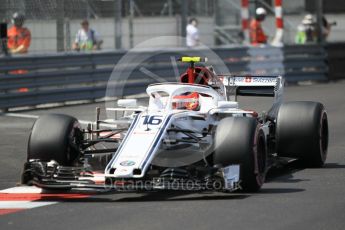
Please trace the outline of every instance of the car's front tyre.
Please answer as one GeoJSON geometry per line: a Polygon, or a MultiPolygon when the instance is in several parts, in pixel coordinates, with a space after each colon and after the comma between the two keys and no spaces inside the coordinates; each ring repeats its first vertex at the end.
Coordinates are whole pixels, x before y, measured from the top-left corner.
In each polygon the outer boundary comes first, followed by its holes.
{"type": "Polygon", "coordinates": [[[260,129],[260,125],[256,119],[247,117],[229,117],[221,120],[218,125],[215,136],[215,144],[214,163],[219,164],[225,167],[232,164],[240,164],[240,186],[244,192],[258,192],[264,183],[267,169],[267,156],[264,132],[260,129]]]}
{"type": "MultiPolygon", "coordinates": [[[[36,160],[42,162],[47,162],[54,161],[63,166],[72,166],[79,156],[78,145],[81,141],[80,126],[76,118],[67,115],[59,114],[47,114],[39,117],[34,124],[28,140],[27,157],[27,161],[36,160]]],[[[22,183],[25,184],[30,183],[31,178],[30,171],[26,171],[27,163],[24,165],[24,172],[22,176],[22,183]]]]}

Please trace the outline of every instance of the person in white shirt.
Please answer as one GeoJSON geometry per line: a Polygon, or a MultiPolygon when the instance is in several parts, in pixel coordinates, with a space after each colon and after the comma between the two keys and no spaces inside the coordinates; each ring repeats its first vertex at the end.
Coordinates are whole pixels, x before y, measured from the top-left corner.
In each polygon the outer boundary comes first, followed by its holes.
{"type": "Polygon", "coordinates": [[[192,48],[197,46],[200,44],[199,35],[199,31],[197,27],[198,23],[197,19],[195,18],[191,18],[189,21],[189,23],[186,28],[186,43],[187,47],[192,48]]]}
{"type": "Polygon", "coordinates": [[[81,23],[82,28],[78,30],[75,40],[73,44],[73,49],[78,51],[82,50],[84,51],[97,50],[101,49],[101,46],[103,42],[96,30],[90,28],[88,20],[83,20],[81,23]]]}

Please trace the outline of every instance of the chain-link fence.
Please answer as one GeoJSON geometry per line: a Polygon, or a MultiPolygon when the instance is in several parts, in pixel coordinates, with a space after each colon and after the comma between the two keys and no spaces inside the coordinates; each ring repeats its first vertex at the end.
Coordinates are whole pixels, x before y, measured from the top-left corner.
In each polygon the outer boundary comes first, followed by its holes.
{"type": "MultiPolygon", "coordinates": [[[[25,25],[31,32],[32,40],[30,48],[30,52],[45,52],[70,51],[77,32],[81,26],[80,24],[83,19],[88,19],[91,28],[98,33],[103,41],[102,50],[110,50],[116,48],[127,49],[142,41],[157,36],[168,35],[178,36],[183,35],[183,31],[180,27],[185,27],[188,17],[193,16],[197,16],[200,22],[200,29],[203,42],[209,45],[213,45],[213,22],[215,5],[215,1],[211,0],[194,0],[190,1],[176,0],[155,0],[151,1],[141,0],[29,0],[0,0],[0,20],[7,21],[11,27],[11,18],[14,12],[20,12],[24,14],[26,18],[25,25]],[[183,6],[187,9],[182,10],[183,6]]],[[[170,44],[173,46],[178,46],[183,44],[170,44]]]]}
{"type": "MultiPolygon", "coordinates": [[[[187,22],[190,17],[197,17],[199,21],[199,29],[201,42],[208,46],[235,44],[242,44],[243,40],[241,25],[241,0],[128,0],[0,0],[0,21],[7,21],[11,27],[11,17],[14,12],[22,12],[26,18],[25,25],[31,32],[32,38],[29,53],[43,53],[61,51],[70,51],[77,32],[81,27],[80,23],[84,19],[89,19],[90,27],[98,33],[103,41],[102,50],[128,49],[143,41],[156,36],[184,36],[187,22]]],[[[315,8],[312,0],[284,0],[283,4],[284,14],[284,43],[289,44],[294,43],[298,27],[305,15],[309,13],[315,14],[315,8]]],[[[337,26],[332,26],[331,32],[328,38],[329,41],[344,41],[345,23],[345,5],[343,0],[330,0],[323,3],[328,22],[337,22],[337,26]],[[340,7],[333,7],[336,3],[340,7]]],[[[267,9],[268,15],[263,25],[264,30],[271,39],[276,32],[273,0],[249,0],[250,6],[250,17],[254,16],[255,8],[261,6],[267,9]]],[[[183,46],[176,41],[169,46],[183,46]]]]}

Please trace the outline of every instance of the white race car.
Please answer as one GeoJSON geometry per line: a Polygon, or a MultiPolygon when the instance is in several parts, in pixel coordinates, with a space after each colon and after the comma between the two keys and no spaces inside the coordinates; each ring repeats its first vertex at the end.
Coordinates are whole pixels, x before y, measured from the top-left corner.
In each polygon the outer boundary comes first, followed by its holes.
{"type": "Polygon", "coordinates": [[[257,192],[264,183],[267,171],[278,164],[297,159],[307,167],[321,167],[326,159],[328,143],[328,126],[327,115],[323,105],[317,102],[290,102],[282,103],[283,88],[284,82],[282,77],[260,76],[245,76],[217,75],[212,67],[194,66],[198,62],[205,62],[205,59],[198,57],[182,57],[179,61],[191,63],[186,73],[182,74],[179,83],[150,84],[146,91],[149,97],[148,106],[137,107],[135,99],[118,100],[118,104],[123,108],[107,108],[116,112],[124,112],[126,116],[119,119],[102,121],[97,118],[95,123],[89,125],[86,129],[82,129],[76,118],[59,114],[42,115],[33,126],[28,145],[28,158],[25,164],[22,179],[23,184],[32,184],[45,188],[112,188],[118,190],[135,189],[172,189],[232,191],[237,190],[248,192],[257,192]],[[273,105],[269,111],[260,115],[254,111],[241,109],[237,101],[238,95],[245,96],[262,96],[273,97],[273,105]],[[99,129],[101,123],[111,124],[113,128],[99,129]],[[100,167],[103,171],[100,176],[94,171],[100,167]],[[98,159],[92,168],[92,158],[98,159]],[[105,156],[110,156],[110,160],[105,160],[105,156]],[[104,179],[96,181],[100,177],[104,179]]]}

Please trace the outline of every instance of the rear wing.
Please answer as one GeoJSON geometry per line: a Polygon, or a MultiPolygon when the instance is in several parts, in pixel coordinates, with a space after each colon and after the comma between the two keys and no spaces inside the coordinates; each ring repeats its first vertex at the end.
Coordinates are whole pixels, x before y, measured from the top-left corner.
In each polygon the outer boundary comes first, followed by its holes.
{"type": "Polygon", "coordinates": [[[231,96],[235,96],[235,101],[237,101],[237,96],[273,97],[274,99],[272,106],[268,112],[268,116],[275,118],[277,115],[279,107],[283,100],[283,93],[284,81],[283,77],[279,76],[219,76],[225,87],[226,95],[229,101],[231,96]]]}
{"type": "Polygon", "coordinates": [[[228,95],[229,96],[233,95],[238,96],[257,96],[272,97],[276,97],[282,94],[284,82],[282,76],[219,76],[225,87],[228,95]]]}

